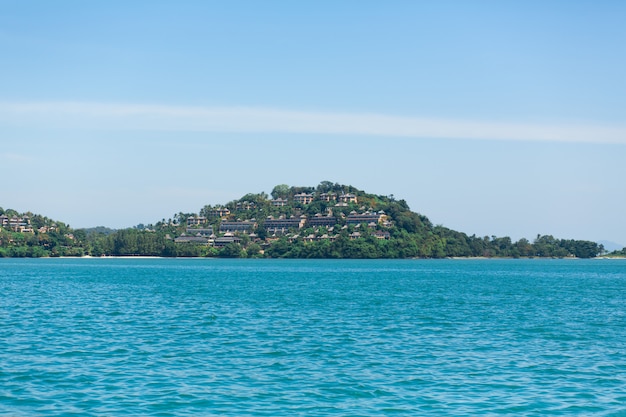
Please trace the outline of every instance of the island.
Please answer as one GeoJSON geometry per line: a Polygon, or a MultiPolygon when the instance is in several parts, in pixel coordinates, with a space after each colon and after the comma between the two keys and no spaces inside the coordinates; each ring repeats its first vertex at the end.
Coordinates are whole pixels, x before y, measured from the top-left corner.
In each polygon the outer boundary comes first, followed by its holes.
{"type": "Polygon", "coordinates": [[[518,258],[522,257],[591,258],[605,253],[602,245],[587,240],[557,239],[550,235],[538,235],[532,242],[524,238],[514,242],[508,237],[468,235],[439,225],[433,225],[426,216],[412,211],[404,200],[389,196],[371,194],[352,186],[324,181],[315,187],[276,185],[269,195],[265,192],[245,194],[242,198],[224,204],[206,205],[196,213],[180,213],[152,224],[142,224],[126,229],[114,230],[103,227],[87,229],[73,229],[67,224],[36,214],[0,209],[0,257],[119,256],[279,258],[424,258],[481,257],[518,258]]]}

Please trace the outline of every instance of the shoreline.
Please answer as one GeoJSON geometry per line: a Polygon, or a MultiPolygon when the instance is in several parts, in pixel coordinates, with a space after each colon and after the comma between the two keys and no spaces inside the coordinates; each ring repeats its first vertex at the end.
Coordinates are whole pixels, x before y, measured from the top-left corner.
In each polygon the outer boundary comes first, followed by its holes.
{"type": "Polygon", "coordinates": [[[36,257],[9,257],[0,259],[18,259],[22,258],[27,259],[145,259],[211,259],[215,260],[220,259],[288,259],[297,260],[312,259],[321,260],[325,259],[332,260],[347,260],[351,259],[356,260],[583,260],[587,259],[592,260],[626,260],[626,256],[600,256],[592,258],[566,257],[556,258],[558,257],[520,257],[516,258],[510,257],[456,257],[434,258],[365,258],[239,258],[217,257],[168,257],[160,256],[138,255],[104,256],[97,256],[85,255],[82,256],[36,257]]]}

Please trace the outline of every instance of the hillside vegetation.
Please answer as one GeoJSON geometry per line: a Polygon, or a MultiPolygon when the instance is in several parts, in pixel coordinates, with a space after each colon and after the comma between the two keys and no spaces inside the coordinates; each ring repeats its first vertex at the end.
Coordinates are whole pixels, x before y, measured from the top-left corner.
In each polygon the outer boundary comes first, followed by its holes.
{"type": "Polygon", "coordinates": [[[549,236],[538,235],[532,242],[526,239],[514,242],[508,237],[470,236],[430,222],[424,215],[411,211],[406,202],[393,196],[374,195],[350,186],[324,181],[316,187],[295,187],[282,184],[275,186],[270,195],[263,192],[247,194],[241,198],[222,205],[205,205],[196,213],[179,213],[155,223],[121,230],[113,230],[103,227],[88,229],[72,229],[68,225],[39,215],[0,209],[0,257],[85,256],[166,256],[308,258],[421,258],[467,257],[594,257],[603,252],[603,246],[591,241],[559,239],[549,236]]]}

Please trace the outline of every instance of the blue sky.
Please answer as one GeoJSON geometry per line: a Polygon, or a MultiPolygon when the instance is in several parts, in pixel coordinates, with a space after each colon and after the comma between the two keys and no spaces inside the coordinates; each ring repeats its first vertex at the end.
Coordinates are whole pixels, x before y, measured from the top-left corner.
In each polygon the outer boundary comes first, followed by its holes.
{"type": "Polygon", "coordinates": [[[542,2],[458,1],[428,2],[402,1],[230,2],[188,1],[85,2],[81,1],[30,2],[0,1],[0,173],[4,179],[0,206],[44,214],[79,228],[99,225],[122,227],[154,222],[178,212],[196,212],[205,204],[224,203],[250,192],[270,191],[275,184],[315,185],[324,180],[348,184],[378,194],[393,194],[436,223],[471,234],[534,238],[539,233],[564,238],[610,240],[626,246],[626,222],[622,221],[626,198],[626,34],[624,1],[562,1],[542,2]]]}

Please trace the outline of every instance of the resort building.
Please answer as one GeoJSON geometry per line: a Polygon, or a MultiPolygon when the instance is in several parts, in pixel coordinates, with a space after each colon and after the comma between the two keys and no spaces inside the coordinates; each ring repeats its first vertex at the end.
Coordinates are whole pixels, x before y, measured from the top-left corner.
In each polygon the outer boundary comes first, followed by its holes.
{"type": "Polygon", "coordinates": [[[253,209],[256,208],[256,204],[253,202],[243,201],[245,202],[240,202],[236,203],[236,209],[241,211],[242,210],[248,211],[253,209]]]}
{"type": "Polygon", "coordinates": [[[317,227],[321,226],[326,227],[330,227],[334,226],[337,222],[337,218],[333,216],[324,216],[318,213],[307,221],[308,225],[312,227],[317,227]]]}
{"type": "Polygon", "coordinates": [[[220,217],[220,218],[229,216],[231,211],[227,208],[223,207],[219,207],[209,211],[208,215],[212,217],[220,217]]]}
{"type": "Polygon", "coordinates": [[[222,221],[219,228],[219,232],[226,233],[246,232],[250,232],[255,226],[256,228],[256,223],[252,221],[222,221]]]}
{"type": "Polygon", "coordinates": [[[349,193],[345,194],[341,194],[339,197],[339,202],[342,203],[357,203],[357,199],[356,195],[349,193]]]}
{"type": "Polygon", "coordinates": [[[373,233],[374,237],[378,238],[379,239],[389,240],[390,238],[390,233],[386,231],[382,231],[378,230],[380,231],[376,231],[373,233]]]}
{"type": "Polygon", "coordinates": [[[187,227],[186,229],[186,233],[188,234],[192,234],[196,236],[208,236],[213,235],[214,231],[212,226],[208,225],[210,226],[202,227],[187,227]]]}
{"type": "Polygon", "coordinates": [[[294,201],[298,203],[305,204],[310,204],[313,200],[313,194],[301,193],[299,194],[295,194],[294,197],[294,201]]]}
{"type": "Polygon", "coordinates": [[[176,243],[187,243],[200,244],[204,244],[204,245],[208,244],[208,239],[204,237],[194,236],[188,236],[184,234],[179,237],[175,238],[174,241],[176,243]]]}
{"type": "Polygon", "coordinates": [[[287,205],[288,201],[288,200],[280,198],[276,198],[278,199],[271,200],[271,202],[272,206],[277,207],[283,207],[287,205]]]}
{"type": "Polygon", "coordinates": [[[383,215],[378,213],[374,213],[366,212],[362,214],[357,214],[353,212],[347,216],[346,220],[346,224],[351,225],[357,225],[363,223],[368,224],[373,223],[378,224],[381,220],[383,215]]]}
{"type": "Polygon", "coordinates": [[[202,216],[192,216],[188,218],[187,219],[187,226],[197,226],[205,224],[207,222],[207,218],[202,216]]]}
{"type": "Polygon", "coordinates": [[[5,215],[0,215],[0,223],[2,227],[7,228],[19,233],[33,233],[34,231],[31,226],[31,222],[29,217],[27,216],[20,217],[14,216],[10,218],[5,215]]]}
{"type": "Polygon", "coordinates": [[[223,247],[231,243],[240,243],[241,239],[231,234],[227,234],[222,237],[216,238],[213,243],[213,247],[219,248],[223,247]]]}
{"type": "Polygon", "coordinates": [[[304,225],[306,221],[306,217],[302,216],[299,218],[294,217],[288,218],[280,218],[276,219],[270,216],[265,221],[264,227],[268,233],[281,234],[285,233],[291,229],[301,229],[304,225]]]}
{"type": "Polygon", "coordinates": [[[319,195],[319,199],[326,202],[335,201],[337,200],[337,195],[334,193],[323,193],[319,195]]]}
{"type": "Polygon", "coordinates": [[[321,240],[328,240],[332,242],[333,242],[341,235],[335,234],[337,235],[332,235],[324,234],[318,238],[321,240]]]}

